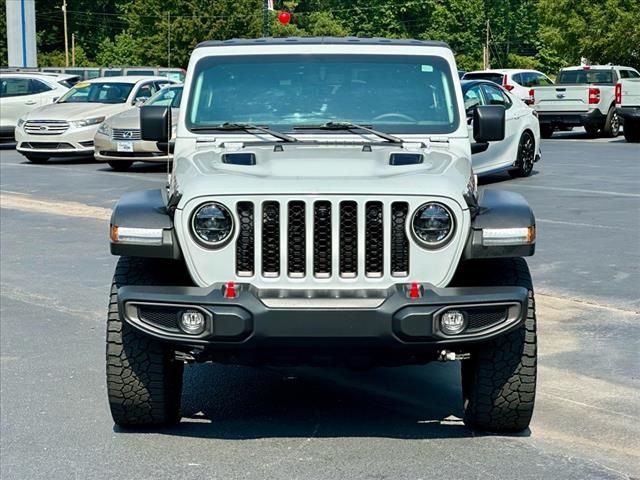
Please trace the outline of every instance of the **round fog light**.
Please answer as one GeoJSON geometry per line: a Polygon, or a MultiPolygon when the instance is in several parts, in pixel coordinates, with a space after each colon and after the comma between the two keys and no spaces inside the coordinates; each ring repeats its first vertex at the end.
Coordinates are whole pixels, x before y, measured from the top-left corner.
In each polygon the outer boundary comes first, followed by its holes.
{"type": "Polygon", "coordinates": [[[443,333],[450,335],[458,334],[464,329],[466,325],[466,321],[464,315],[461,311],[455,310],[450,310],[443,313],[440,318],[440,327],[443,333]]]}
{"type": "Polygon", "coordinates": [[[204,315],[202,312],[195,310],[185,310],[180,317],[180,327],[185,333],[195,335],[199,334],[203,332],[206,324],[204,315]]]}

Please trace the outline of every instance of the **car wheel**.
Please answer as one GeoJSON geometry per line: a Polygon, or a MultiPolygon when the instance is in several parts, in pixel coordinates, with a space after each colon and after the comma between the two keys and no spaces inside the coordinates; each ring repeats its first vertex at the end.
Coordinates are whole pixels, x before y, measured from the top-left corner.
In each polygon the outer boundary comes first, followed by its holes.
{"type": "Polygon", "coordinates": [[[524,313],[525,317],[520,325],[508,333],[488,342],[479,344],[470,351],[471,357],[461,363],[464,422],[469,427],[483,431],[502,432],[520,432],[529,426],[534,409],[537,369],[537,347],[535,301],[530,273],[524,258],[507,258],[463,262],[454,279],[455,286],[518,286],[528,290],[528,299],[524,313]]]}
{"type": "Polygon", "coordinates": [[[123,427],[176,424],[179,420],[183,372],[183,362],[177,359],[175,353],[171,347],[141,332],[121,319],[118,291],[120,287],[131,285],[166,285],[178,283],[189,284],[185,279],[186,269],[175,261],[128,257],[121,257],[118,262],[112,282],[107,322],[106,357],[107,391],[110,408],[114,422],[123,427]]]}
{"type": "Polygon", "coordinates": [[[598,127],[594,125],[588,124],[584,126],[586,132],[589,137],[594,138],[598,136],[599,131],[599,127],[598,127]]]}
{"type": "Polygon", "coordinates": [[[49,158],[49,157],[45,156],[30,154],[24,154],[28,161],[35,164],[43,164],[48,162],[49,158]]]}
{"type": "Polygon", "coordinates": [[[618,115],[614,106],[612,106],[608,112],[603,130],[603,135],[607,137],[614,138],[619,135],[620,127],[620,120],[618,115]]]}
{"type": "Polygon", "coordinates": [[[132,161],[109,161],[108,163],[111,168],[116,171],[126,171],[130,169],[134,162],[132,161]]]}
{"type": "Polygon", "coordinates": [[[515,169],[509,171],[509,174],[514,177],[526,177],[531,174],[535,160],[535,141],[531,132],[525,131],[521,136],[518,148],[517,157],[515,163],[515,169]]]}
{"type": "Polygon", "coordinates": [[[541,125],[540,126],[540,133],[542,138],[547,139],[551,138],[554,132],[554,127],[550,125],[543,124],[541,125]]]}
{"type": "Polygon", "coordinates": [[[640,142],[640,120],[631,121],[627,119],[624,124],[623,133],[626,141],[630,143],[636,143],[640,142]]]}

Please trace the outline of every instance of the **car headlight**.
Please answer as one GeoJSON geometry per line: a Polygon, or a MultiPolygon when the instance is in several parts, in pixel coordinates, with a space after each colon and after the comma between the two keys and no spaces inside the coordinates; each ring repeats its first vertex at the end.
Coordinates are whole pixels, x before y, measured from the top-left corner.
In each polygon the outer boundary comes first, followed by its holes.
{"type": "Polygon", "coordinates": [[[414,213],[411,225],[413,234],[415,238],[423,247],[432,249],[442,247],[451,239],[454,229],[455,224],[453,216],[450,210],[442,204],[433,202],[422,204],[414,213]]]}
{"type": "Polygon", "coordinates": [[[219,203],[215,202],[210,202],[202,205],[193,213],[191,222],[192,232],[196,240],[205,246],[212,247],[221,247],[231,238],[234,224],[232,215],[226,207],[219,203]]]}
{"type": "Polygon", "coordinates": [[[104,115],[103,117],[98,117],[79,120],[70,122],[74,127],[78,128],[85,127],[102,123],[105,119],[104,115]]]}
{"type": "Polygon", "coordinates": [[[27,122],[22,118],[19,118],[17,122],[17,127],[20,128],[27,122]]]}
{"type": "Polygon", "coordinates": [[[98,129],[98,133],[110,137],[112,136],[112,132],[113,130],[111,126],[105,122],[101,123],[98,129]]]}

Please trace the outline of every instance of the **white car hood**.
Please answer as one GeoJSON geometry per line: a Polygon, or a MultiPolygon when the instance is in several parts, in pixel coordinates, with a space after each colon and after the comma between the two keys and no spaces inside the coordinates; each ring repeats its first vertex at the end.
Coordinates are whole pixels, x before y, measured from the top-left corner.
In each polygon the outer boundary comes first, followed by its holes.
{"type": "Polygon", "coordinates": [[[36,109],[27,114],[24,120],[66,120],[71,121],[99,117],[107,117],[132,108],[128,103],[110,104],[94,103],[54,103],[36,109]]]}
{"type": "Polygon", "coordinates": [[[471,173],[468,159],[444,149],[428,148],[406,149],[396,146],[373,146],[371,151],[363,151],[363,145],[343,146],[330,145],[324,146],[282,144],[282,151],[274,151],[274,145],[249,147],[239,150],[244,153],[255,153],[257,163],[251,166],[226,164],[222,162],[222,154],[233,152],[219,147],[211,147],[198,151],[188,158],[176,158],[175,172],[178,188],[183,195],[180,208],[191,199],[214,195],[321,195],[340,194],[361,195],[429,195],[453,198],[466,208],[462,195],[471,173]],[[421,164],[401,166],[389,164],[391,153],[422,153],[424,160],[421,164]]]}

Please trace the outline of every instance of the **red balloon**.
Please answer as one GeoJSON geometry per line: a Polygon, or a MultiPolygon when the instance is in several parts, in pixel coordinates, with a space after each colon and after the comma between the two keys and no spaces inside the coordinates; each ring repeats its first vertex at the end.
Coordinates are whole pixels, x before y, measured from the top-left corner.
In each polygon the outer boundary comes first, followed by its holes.
{"type": "Polygon", "coordinates": [[[291,15],[289,12],[283,11],[284,12],[280,12],[278,16],[278,20],[281,24],[285,25],[290,23],[291,19],[291,15]]]}

